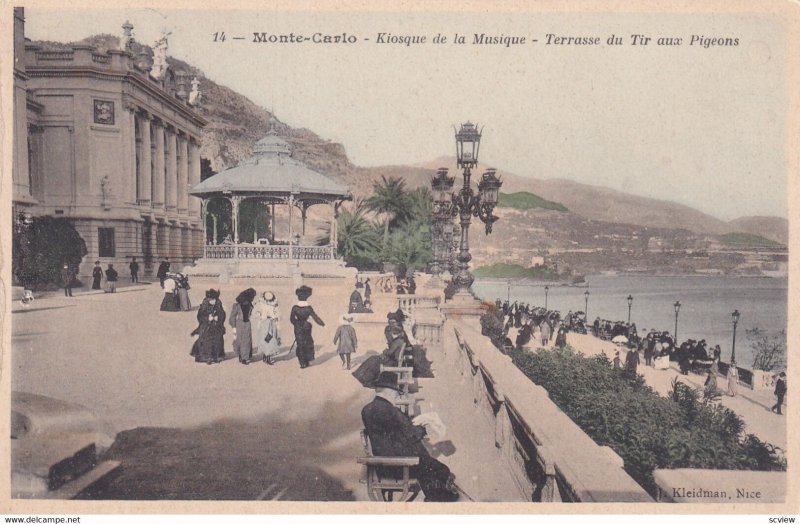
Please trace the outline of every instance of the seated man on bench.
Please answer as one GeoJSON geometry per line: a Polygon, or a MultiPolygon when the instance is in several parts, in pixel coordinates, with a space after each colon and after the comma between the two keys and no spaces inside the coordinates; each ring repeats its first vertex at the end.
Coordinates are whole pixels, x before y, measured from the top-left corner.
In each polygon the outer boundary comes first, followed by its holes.
{"type": "Polygon", "coordinates": [[[425,427],[415,426],[409,416],[401,412],[394,404],[401,396],[396,374],[389,372],[382,372],[375,384],[376,397],[362,409],[362,419],[374,456],[393,457],[419,457],[419,465],[411,467],[410,474],[418,480],[427,501],[440,502],[449,502],[458,500],[459,492],[454,482],[454,477],[446,465],[431,457],[422,441],[427,432],[425,427]]]}

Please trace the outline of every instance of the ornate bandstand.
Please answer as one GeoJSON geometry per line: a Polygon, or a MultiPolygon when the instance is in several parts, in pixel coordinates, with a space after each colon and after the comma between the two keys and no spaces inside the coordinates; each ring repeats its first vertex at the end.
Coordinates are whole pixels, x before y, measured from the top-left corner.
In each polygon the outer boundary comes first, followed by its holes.
{"type": "Polygon", "coordinates": [[[352,198],[348,189],[325,176],[310,169],[292,157],[290,145],[272,132],[256,144],[252,156],[235,167],[221,172],[205,180],[191,189],[189,194],[202,199],[202,215],[206,233],[203,257],[187,272],[194,275],[289,276],[298,273],[325,276],[346,276],[355,270],[345,270],[344,264],[336,255],[337,236],[336,217],[341,203],[352,198]],[[242,208],[247,201],[253,201],[266,210],[261,219],[261,230],[267,232],[259,239],[258,229],[251,223],[252,238],[242,238],[243,223],[242,208]],[[322,217],[324,231],[322,237],[316,237],[307,229],[309,221],[309,208],[320,205],[329,207],[329,212],[315,209],[316,223],[322,217]],[[228,234],[222,239],[217,227],[219,208],[227,211],[228,234]],[[209,212],[213,204],[217,211],[216,215],[209,212]]]}

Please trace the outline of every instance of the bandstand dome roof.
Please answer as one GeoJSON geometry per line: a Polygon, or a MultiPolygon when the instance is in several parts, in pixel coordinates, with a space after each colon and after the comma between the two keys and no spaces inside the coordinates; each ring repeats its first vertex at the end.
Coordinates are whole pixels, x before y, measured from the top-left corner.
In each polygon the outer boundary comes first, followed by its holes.
{"type": "Polygon", "coordinates": [[[350,196],[349,190],[326,176],[312,170],[291,157],[291,148],[285,140],[272,133],[256,143],[252,156],[235,167],[223,171],[205,180],[191,189],[188,193],[198,196],[209,196],[222,193],[257,193],[288,194],[316,196],[346,198],[350,196]]]}

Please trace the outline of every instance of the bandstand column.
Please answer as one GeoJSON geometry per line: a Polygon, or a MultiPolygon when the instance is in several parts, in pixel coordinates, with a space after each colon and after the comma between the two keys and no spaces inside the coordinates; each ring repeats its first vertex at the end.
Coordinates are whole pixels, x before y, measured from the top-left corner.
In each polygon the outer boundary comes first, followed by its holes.
{"type": "Polygon", "coordinates": [[[290,259],[294,259],[294,249],[293,226],[293,218],[294,200],[294,196],[290,194],[288,201],[289,207],[289,245],[290,259]]]}
{"type": "Polygon", "coordinates": [[[232,196],[230,199],[231,203],[232,215],[232,225],[234,236],[234,244],[239,244],[239,229],[238,225],[239,219],[239,205],[241,200],[241,196],[232,196]]]}
{"type": "Polygon", "coordinates": [[[270,242],[274,245],[275,241],[275,203],[274,200],[271,204],[271,219],[270,238],[271,238],[270,242]]]}
{"type": "Polygon", "coordinates": [[[331,245],[331,254],[332,260],[336,258],[338,247],[338,212],[337,208],[336,203],[330,202],[332,212],[331,233],[330,237],[331,237],[330,243],[331,245]]]}

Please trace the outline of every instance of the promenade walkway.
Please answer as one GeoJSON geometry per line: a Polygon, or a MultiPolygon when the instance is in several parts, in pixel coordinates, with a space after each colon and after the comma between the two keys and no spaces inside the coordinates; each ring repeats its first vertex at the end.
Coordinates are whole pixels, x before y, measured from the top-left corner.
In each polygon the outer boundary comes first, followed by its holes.
{"type": "MultiPolygon", "coordinates": [[[[740,384],[736,398],[723,394],[719,402],[737,413],[744,421],[746,425],[745,432],[754,434],[760,439],[784,450],[787,449],[786,415],[780,416],[768,410],[776,402],[770,391],[754,391],[740,384]]],[[[695,387],[703,387],[706,376],[695,374],[681,375],[676,365],[665,370],[659,370],[646,366],[642,357],[642,362],[636,371],[645,378],[646,383],[661,395],[666,395],[672,388],[672,382],[675,378],[695,387]]],[[[587,334],[568,333],[567,340],[576,350],[586,355],[604,354],[612,361],[616,351],[620,350],[620,359],[624,363],[627,351],[612,343],[587,334]]],[[[727,379],[720,378],[717,385],[725,392],[727,388],[727,379]]],[[[788,412],[785,404],[784,413],[788,412]]]]}
{"type": "MultiPolygon", "coordinates": [[[[316,282],[310,301],[327,326],[313,328],[318,357],[311,368],[301,370],[293,356],[282,356],[274,367],[257,362],[244,367],[235,358],[216,365],[195,364],[189,353],[193,339],[189,335],[196,325],[196,311],[168,313],[158,311],[163,294],[158,284],[128,288],[115,294],[77,293],[72,299],[56,293],[36,300],[30,308],[14,304],[12,318],[12,389],[45,395],[84,405],[109,424],[118,437],[108,454],[123,463],[122,474],[97,497],[113,499],[188,500],[366,500],[366,491],[360,482],[362,471],[354,459],[363,453],[359,434],[362,427],[359,411],[374,396],[343,369],[331,341],[340,315],[346,311],[348,294],[342,281],[316,282]]],[[[470,396],[459,397],[460,386],[449,370],[437,367],[437,353],[430,352],[437,378],[420,380],[423,410],[437,410],[448,427],[447,436],[431,452],[455,471],[459,485],[476,501],[519,500],[519,496],[493,444],[494,427],[488,421],[471,417],[473,406],[470,396]]],[[[293,284],[252,283],[258,291],[272,290],[278,297],[281,312],[280,331],[285,347],[294,339],[287,315],[294,301],[293,284]]],[[[386,340],[361,338],[354,364],[383,349],[386,340]]],[[[218,284],[193,280],[190,296],[196,308],[207,289],[218,284]]],[[[222,286],[222,301],[228,314],[241,287],[222,286]]],[[[227,353],[232,352],[233,331],[229,327],[225,339],[227,353]]]]}

